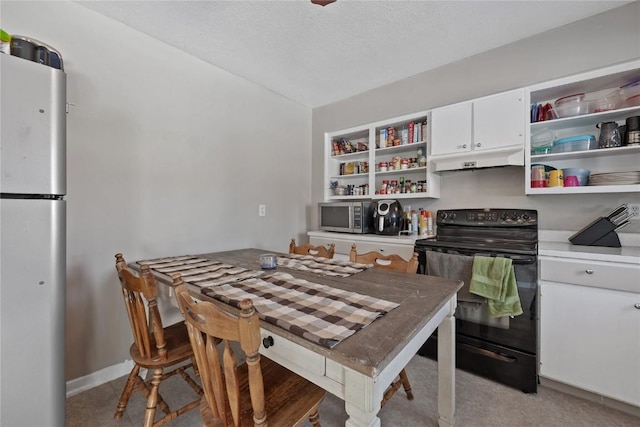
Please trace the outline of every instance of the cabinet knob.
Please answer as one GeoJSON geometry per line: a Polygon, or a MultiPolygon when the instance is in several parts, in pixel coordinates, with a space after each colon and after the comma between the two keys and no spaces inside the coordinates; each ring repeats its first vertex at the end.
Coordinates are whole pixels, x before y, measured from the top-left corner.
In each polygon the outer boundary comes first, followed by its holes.
{"type": "Polygon", "coordinates": [[[593,274],[594,272],[594,270],[592,269],[587,269],[586,272],[588,274],[593,274]]]}
{"type": "Polygon", "coordinates": [[[634,306],[635,308],[640,310],[640,303],[635,303],[634,306]]]}
{"type": "Polygon", "coordinates": [[[481,147],[481,143],[479,141],[477,144],[476,142],[476,147],[481,147]]]}
{"type": "Polygon", "coordinates": [[[467,147],[466,143],[465,145],[464,143],[462,146],[463,149],[466,149],[467,147]]]}
{"type": "Polygon", "coordinates": [[[262,341],[264,347],[267,348],[274,345],[274,341],[272,337],[273,336],[266,336],[262,341]]]}

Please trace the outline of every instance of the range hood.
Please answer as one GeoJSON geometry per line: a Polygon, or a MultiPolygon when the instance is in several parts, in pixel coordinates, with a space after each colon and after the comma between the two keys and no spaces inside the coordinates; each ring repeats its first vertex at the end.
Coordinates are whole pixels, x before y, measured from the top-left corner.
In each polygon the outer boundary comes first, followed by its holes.
{"type": "Polygon", "coordinates": [[[472,151],[461,153],[447,154],[431,156],[430,161],[434,167],[434,172],[456,170],[473,169],[504,166],[524,166],[524,148],[522,145],[512,146],[493,149],[472,151]]]}

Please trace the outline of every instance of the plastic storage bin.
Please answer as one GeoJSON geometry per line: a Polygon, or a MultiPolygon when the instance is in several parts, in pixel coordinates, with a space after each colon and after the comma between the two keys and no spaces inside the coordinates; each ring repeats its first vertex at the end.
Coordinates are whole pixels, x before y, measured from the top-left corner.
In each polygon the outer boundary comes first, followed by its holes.
{"type": "Polygon", "coordinates": [[[585,100],[585,96],[584,92],[579,94],[576,94],[557,99],[554,103],[554,110],[559,118],[569,117],[586,114],[590,113],[590,102],[585,100]]]}
{"type": "Polygon", "coordinates": [[[563,138],[556,140],[553,143],[552,153],[572,152],[577,151],[593,150],[598,148],[598,144],[594,135],[590,135],[580,135],[571,137],[563,138]]]}

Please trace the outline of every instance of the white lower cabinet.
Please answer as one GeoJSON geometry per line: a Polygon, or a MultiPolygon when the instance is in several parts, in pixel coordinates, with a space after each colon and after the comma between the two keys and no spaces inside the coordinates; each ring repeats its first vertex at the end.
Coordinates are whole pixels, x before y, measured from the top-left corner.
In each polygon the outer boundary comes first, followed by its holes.
{"type": "Polygon", "coordinates": [[[540,282],[540,376],[564,383],[633,405],[640,406],[640,294],[637,290],[640,286],[640,265],[620,265],[613,263],[549,259],[541,257],[540,282]],[[554,282],[554,276],[567,277],[567,272],[573,277],[572,282],[581,282],[579,272],[583,272],[585,284],[554,282]],[[600,279],[600,288],[595,285],[594,278],[600,279]],[[621,274],[616,274],[616,265],[621,268],[621,274]],[[617,289],[603,288],[614,285],[617,289]],[[636,274],[629,274],[630,267],[636,274]]]}

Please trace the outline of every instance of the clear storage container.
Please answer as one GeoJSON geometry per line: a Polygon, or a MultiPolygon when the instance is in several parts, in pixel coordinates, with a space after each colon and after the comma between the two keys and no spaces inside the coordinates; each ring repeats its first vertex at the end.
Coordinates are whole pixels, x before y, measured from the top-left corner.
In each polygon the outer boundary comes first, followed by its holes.
{"type": "Polygon", "coordinates": [[[553,142],[552,153],[556,153],[580,151],[592,150],[598,148],[598,144],[594,135],[581,135],[558,139],[553,142]]]}
{"type": "Polygon", "coordinates": [[[556,99],[553,109],[559,118],[569,117],[586,114],[590,113],[590,102],[585,100],[585,93],[580,93],[556,99]]]}

